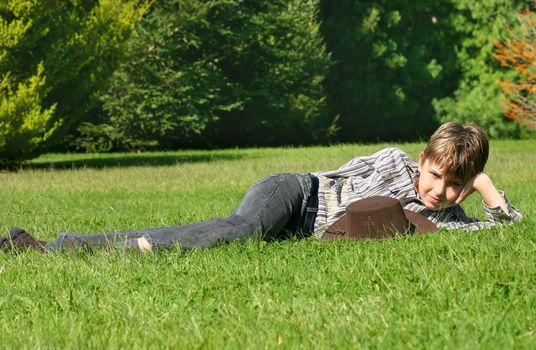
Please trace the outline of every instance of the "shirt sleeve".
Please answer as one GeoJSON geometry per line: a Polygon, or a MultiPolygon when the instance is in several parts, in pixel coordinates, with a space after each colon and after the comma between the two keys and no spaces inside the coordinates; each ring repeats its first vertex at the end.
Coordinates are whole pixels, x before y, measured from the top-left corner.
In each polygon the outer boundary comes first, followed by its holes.
{"type": "Polygon", "coordinates": [[[444,227],[451,230],[468,230],[470,231],[490,228],[498,225],[509,224],[522,219],[522,215],[520,211],[510,205],[503,191],[499,191],[505,200],[509,213],[508,215],[500,206],[494,207],[489,207],[482,201],[487,220],[483,221],[468,217],[461,206],[457,205],[450,208],[450,213],[445,213],[443,217],[439,216],[436,223],[439,227],[444,227]]]}

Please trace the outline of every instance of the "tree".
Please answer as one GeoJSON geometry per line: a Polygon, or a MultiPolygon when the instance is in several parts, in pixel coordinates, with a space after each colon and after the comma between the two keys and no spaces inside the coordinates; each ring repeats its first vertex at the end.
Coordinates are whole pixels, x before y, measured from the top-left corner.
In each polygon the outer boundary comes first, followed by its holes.
{"type": "Polygon", "coordinates": [[[113,77],[111,88],[103,98],[105,116],[81,127],[82,138],[78,144],[87,149],[122,149],[173,148],[189,146],[220,146],[293,144],[311,142],[322,137],[328,123],[323,113],[324,97],[322,82],[330,62],[320,35],[316,14],[316,1],[307,0],[277,1],[259,1],[229,0],[225,1],[168,0],[157,2],[140,24],[128,43],[128,57],[113,77]],[[106,141],[103,147],[97,145],[99,139],[106,141]]]}
{"type": "Polygon", "coordinates": [[[45,82],[43,75],[43,66],[39,64],[36,74],[28,79],[24,82],[15,87],[10,84],[9,73],[3,76],[0,85],[0,165],[12,163],[18,160],[31,157],[35,152],[37,148],[41,144],[47,140],[55,129],[56,125],[49,124],[53,115],[56,105],[53,105],[46,109],[41,108],[41,97],[43,93],[45,82]]]}
{"type": "Polygon", "coordinates": [[[363,141],[372,142],[380,140],[413,140],[427,137],[437,126],[432,105],[432,99],[450,95],[456,87],[459,71],[456,66],[456,58],[453,48],[456,39],[447,17],[453,6],[443,1],[436,0],[400,1],[378,0],[359,1],[349,0],[334,1],[324,0],[321,4],[322,31],[335,63],[326,77],[326,88],[330,113],[338,116],[339,140],[347,142],[363,141]]]}
{"type": "Polygon", "coordinates": [[[503,79],[499,82],[504,93],[503,98],[503,108],[506,116],[532,129],[536,129],[536,15],[532,12],[526,11],[517,15],[519,25],[517,29],[511,28],[507,31],[503,40],[495,40],[494,42],[496,49],[494,56],[500,62],[502,67],[507,67],[517,72],[517,78],[512,80],[503,79]]]}
{"type": "Polygon", "coordinates": [[[121,51],[121,45],[147,6],[140,1],[100,0],[57,1],[53,0],[2,0],[0,7],[0,163],[10,163],[33,157],[41,152],[50,144],[59,140],[85,117],[94,104],[96,95],[104,88],[111,73],[116,67],[121,51]]]}
{"type": "Polygon", "coordinates": [[[461,74],[454,95],[433,101],[439,121],[456,121],[464,123],[470,122],[479,124],[491,138],[513,137],[520,137],[522,130],[518,124],[505,117],[497,98],[501,92],[500,86],[497,82],[502,79],[511,77],[512,72],[502,69],[493,56],[494,48],[493,39],[500,37],[505,27],[505,23],[510,23],[515,17],[515,13],[519,11],[527,4],[527,0],[450,0],[455,9],[449,15],[449,20],[457,37],[455,48],[457,57],[457,64],[460,68],[461,74]]]}

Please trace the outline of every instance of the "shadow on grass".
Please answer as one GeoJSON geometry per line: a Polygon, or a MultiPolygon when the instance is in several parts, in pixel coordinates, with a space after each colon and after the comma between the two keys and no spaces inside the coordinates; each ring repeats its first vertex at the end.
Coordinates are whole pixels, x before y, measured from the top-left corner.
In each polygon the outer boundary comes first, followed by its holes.
{"type": "Polygon", "coordinates": [[[234,160],[253,157],[250,155],[226,154],[221,153],[203,154],[182,153],[178,152],[177,153],[161,154],[144,153],[134,154],[101,154],[89,155],[81,154],[78,158],[76,154],[66,155],[62,159],[54,160],[40,160],[22,164],[18,169],[68,169],[91,168],[123,167],[144,166],[172,166],[178,164],[206,162],[225,160],[234,160]]]}

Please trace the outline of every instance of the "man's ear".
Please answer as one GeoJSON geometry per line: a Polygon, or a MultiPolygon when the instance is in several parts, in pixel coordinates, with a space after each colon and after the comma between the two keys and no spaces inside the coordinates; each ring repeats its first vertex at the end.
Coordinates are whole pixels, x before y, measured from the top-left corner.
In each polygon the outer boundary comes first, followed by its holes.
{"type": "Polygon", "coordinates": [[[418,159],[418,169],[420,173],[422,169],[422,167],[424,164],[425,160],[424,151],[423,151],[421,152],[420,153],[418,159]]]}

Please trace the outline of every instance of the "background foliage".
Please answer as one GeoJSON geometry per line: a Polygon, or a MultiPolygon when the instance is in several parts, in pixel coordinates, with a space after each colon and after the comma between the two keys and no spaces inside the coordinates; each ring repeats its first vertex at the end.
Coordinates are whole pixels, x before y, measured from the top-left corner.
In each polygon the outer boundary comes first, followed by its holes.
{"type": "Polygon", "coordinates": [[[451,24],[447,19],[454,7],[447,1],[393,1],[385,0],[363,1],[345,0],[335,1],[322,1],[321,11],[324,35],[335,62],[326,79],[326,83],[330,113],[339,117],[339,139],[343,141],[365,140],[370,141],[400,139],[414,139],[428,136],[437,126],[431,103],[433,98],[448,95],[455,89],[459,73],[453,48],[455,41],[451,24]]]}
{"type": "Polygon", "coordinates": [[[458,36],[455,44],[457,59],[456,63],[462,73],[457,88],[451,96],[435,100],[434,105],[439,121],[475,122],[484,128],[491,137],[519,137],[522,131],[521,126],[505,118],[499,100],[501,90],[498,82],[501,78],[512,77],[516,73],[512,70],[501,68],[499,63],[493,56],[494,47],[493,40],[501,37],[511,23],[515,22],[515,15],[534,2],[529,0],[485,0],[476,2],[469,0],[452,1],[453,11],[449,13],[449,21],[458,36]]]}
{"type": "Polygon", "coordinates": [[[144,9],[140,1],[92,0],[66,1],[40,0],[4,0],[0,4],[0,158],[3,163],[31,157],[43,150],[46,142],[57,142],[81,122],[91,111],[96,97],[105,89],[107,79],[116,67],[123,42],[144,9]]]}
{"type": "Polygon", "coordinates": [[[329,59],[320,36],[316,15],[316,1],[223,1],[201,2],[193,0],[172,0],[155,4],[128,42],[128,57],[113,77],[110,90],[103,97],[105,115],[99,127],[85,123],[80,131],[84,137],[79,144],[87,149],[94,135],[101,134],[103,139],[112,141],[100,147],[118,149],[135,149],[151,147],[175,148],[193,144],[207,146],[299,144],[311,139],[318,141],[315,132],[326,128],[323,111],[324,103],[322,81],[329,64],[329,59]]]}
{"type": "Polygon", "coordinates": [[[244,0],[164,0],[151,2],[150,10],[143,0],[9,1],[1,3],[0,50],[0,157],[4,162],[31,157],[52,147],[61,151],[76,149],[91,151],[165,149],[192,147],[210,148],[340,142],[363,142],[426,139],[439,123],[449,120],[478,123],[493,137],[533,137],[534,133],[504,117],[500,104],[500,81],[513,81],[517,74],[513,67],[501,67],[494,55],[494,41],[501,40],[507,28],[516,29],[515,13],[534,11],[534,1],[522,0],[445,1],[327,0],[258,1],[244,0]]]}
{"type": "Polygon", "coordinates": [[[518,27],[514,29],[513,26],[509,26],[499,41],[495,39],[494,44],[496,48],[494,56],[501,64],[501,66],[508,67],[517,73],[516,78],[509,80],[504,78],[499,82],[504,93],[502,101],[504,111],[506,116],[532,129],[536,128],[536,13],[527,11],[516,15],[518,27]]]}

